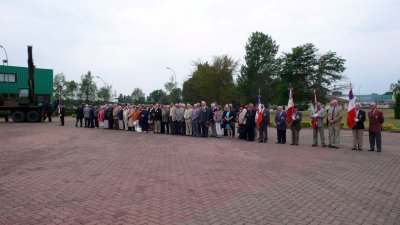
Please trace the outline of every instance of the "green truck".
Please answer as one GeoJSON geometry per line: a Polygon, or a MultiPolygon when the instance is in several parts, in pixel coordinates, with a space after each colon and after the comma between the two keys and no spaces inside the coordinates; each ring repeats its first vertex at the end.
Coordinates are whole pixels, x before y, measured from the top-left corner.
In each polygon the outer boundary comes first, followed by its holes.
{"type": "Polygon", "coordinates": [[[0,66],[0,115],[7,118],[10,116],[14,122],[41,122],[48,110],[43,110],[52,105],[53,79],[53,70],[49,69],[43,69],[35,68],[32,56],[32,46],[28,46],[28,67],[20,67],[4,65],[0,66]]]}

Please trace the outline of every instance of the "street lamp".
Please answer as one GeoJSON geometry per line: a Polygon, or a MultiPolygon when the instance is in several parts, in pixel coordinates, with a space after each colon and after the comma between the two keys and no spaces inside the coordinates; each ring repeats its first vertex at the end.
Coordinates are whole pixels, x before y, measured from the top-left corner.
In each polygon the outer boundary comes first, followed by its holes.
{"type": "Polygon", "coordinates": [[[101,77],[97,76],[95,77],[103,81],[104,87],[106,87],[106,83],[105,82],[101,77]]]}
{"type": "Polygon", "coordinates": [[[174,79],[175,83],[177,82],[176,78],[176,74],[174,70],[169,67],[167,67],[165,68],[172,71],[174,75],[174,79]]]}
{"type": "Polygon", "coordinates": [[[7,58],[2,61],[3,63],[3,67],[5,63],[6,64],[7,64],[8,67],[8,57],[7,53],[5,49],[1,44],[0,47],[1,48],[4,50],[6,57],[7,58]]]}

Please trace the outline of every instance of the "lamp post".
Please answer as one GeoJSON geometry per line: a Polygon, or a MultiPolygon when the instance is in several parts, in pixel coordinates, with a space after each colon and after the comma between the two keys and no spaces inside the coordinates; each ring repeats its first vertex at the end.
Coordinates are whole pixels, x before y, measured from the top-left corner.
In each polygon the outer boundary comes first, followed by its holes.
{"type": "Polygon", "coordinates": [[[106,89],[106,83],[105,82],[101,77],[97,76],[95,77],[103,81],[104,86],[106,89]]]}
{"type": "Polygon", "coordinates": [[[172,71],[174,75],[174,79],[175,83],[177,83],[176,76],[176,74],[174,70],[169,67],[167,67],[165,68],[172,71]]]}
{"type": "Polygon", "coordinates": [[[5,63],[6,64],[7,64],[8,67],[8,57],[7,53],[5,49],[1,44],[0,47],[1,48],[4,50],[6,57],[7,58],[2,61],[3,63],[3,67],[5,63]]]}

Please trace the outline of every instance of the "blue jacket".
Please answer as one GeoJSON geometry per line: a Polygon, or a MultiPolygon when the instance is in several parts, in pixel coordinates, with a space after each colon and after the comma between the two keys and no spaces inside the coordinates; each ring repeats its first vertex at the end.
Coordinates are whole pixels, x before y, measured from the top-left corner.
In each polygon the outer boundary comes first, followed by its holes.
{"type": "Polygon", "coordinates": [[[287,129],[286,118],[286,112],[284,111],[280,112],[282,113],[277,112],[275,116],[276,129],[277,128],[279,130],[285,130],[287,129]]]}

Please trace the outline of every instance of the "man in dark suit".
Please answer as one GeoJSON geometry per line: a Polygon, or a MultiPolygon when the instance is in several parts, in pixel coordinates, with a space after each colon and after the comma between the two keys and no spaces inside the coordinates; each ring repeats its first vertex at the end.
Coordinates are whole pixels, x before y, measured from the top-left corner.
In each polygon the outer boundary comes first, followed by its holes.
{"type": "Polygon", "coordinates": [[[201,105],[199,119],[200,126],[201,132],[201,136],[204,137],[208,137],[208,126],[210,121],[210,117],[212,120],[212,114],[210,109],[206,106],[206,102],[202,100],[201,105]]]}
{"type": "Polygon", "coordinates": [[[246,127],[247,141],[254,141],[255,131],[255,120],[256,112],[252,103],[251,102],[248,106],[248,108],[245,116],[246,120],[246,127]]]}
{"type": "Polygon", "coordinates": [[[83,109],[84,105],[83,104],[77,108],[76,111],[76,127],[78,127],[78,122],[80,122],[80,127],[82,127],[83,113],[83,109]]]}
{"type": "Polygon", "coordinates": [[[366,116],[365,111],[361,110],[361,108],[360,103],[356,103],[355,106],[356,112],[356,116],[355,120],[356,124],[352,129],[353,141],[353,146],[352,150],[362,150],[363,142],[363,134],[365,127],[364,128],[364,123],[366,119],[366,116]]]}
{"type": "Polygon", "coordinates": [[[282,106],[278,106],[278,110],[275,116],[275,120],[277,132],[277,140],[278,138],[277,144],[285,144],[286,142],[286,131],[287,127],[286,120],[286,112],[284,111],[282,106]]]}
{"type": "Polygon", "coordinates": [[[293,106],[294,110],[292,116],[293,120],[291,124],[290,123],[290,128],[292,135],[292,141],[291,145],[299,145],[299,133],[301,129],[301,127],[302,113],[298,112],[298,106],[293,106]]]}
{"type": "Polygon", "coordinates": [[[381,144],[381,133],[382,125],[384,121],[383,113],[377,109],[376,103],[372,103],[371,106],[371,111],[368,112],[369,124],[369,132],[370,150],[368,151],[374,151],[375,147],[375,143],[376,144],[377,152],[381,152],[382,149],[381,144]]]}
{"type": "Polygon", "coordinates": [[[64,126],[64,122],[65,108],[62,104],[59,104],[59,110],[60,124],[61,122],[60,126],[64,126]]]}

